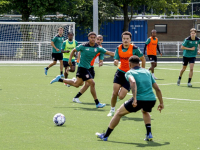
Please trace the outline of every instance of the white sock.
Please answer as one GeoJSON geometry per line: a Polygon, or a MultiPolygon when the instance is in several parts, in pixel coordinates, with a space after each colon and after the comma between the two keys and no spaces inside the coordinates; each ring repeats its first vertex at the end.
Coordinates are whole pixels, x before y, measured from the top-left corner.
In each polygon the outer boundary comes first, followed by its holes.
{"type": "Polygon", "coordinates": [[[154,73],[152,73],[153,78],[154,77],[154,73]]]}
{"type": "Polygon", "coordinates": [[[111,107],[111,111],[115,111],[115,107],[111,107]]]}

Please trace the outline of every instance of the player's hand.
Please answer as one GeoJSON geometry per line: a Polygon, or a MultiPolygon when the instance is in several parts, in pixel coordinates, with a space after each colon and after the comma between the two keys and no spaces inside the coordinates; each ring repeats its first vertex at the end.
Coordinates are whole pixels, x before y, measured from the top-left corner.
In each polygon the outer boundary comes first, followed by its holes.
{"type": "Polygon", "coordinates": [[[198,54],[200,54],[200,50],[199,49],[198,54]]]}
{"type": "Polygon", "coordinates": [[[57,47],[56,50],[58,53],[60,51],[57,47]]]}
{"type": "Polygon", "coordinates": [[[66,53],[69,53],[71,51],[67,50],[66,53]]]}
{"type": "Polygon", "coordinates": [[[134,100],[132,104],[133,107],[136,107],[137,105],[137,100],[134,100]]]}
{"type": "Polygon", "coordinates": [[[72,63],[69,59],[68,63],[71,67],[72,65],[72,63]]]}
{"type": "Polygon", "coordinates": [[[159,104],[157,110],[159,110],[161,114],[161,111],[163,108],[164,110],[164,105],[163,104],[159,104]]]}
{"type": "Polygon", "coordinates": [[[195,50],[195,47],[192,47],[191,50],[195,50]]]}
{"type": "Polygon", "coordinates": [[[103,61],[99,61],[99,67],[103,66],[103,61]]]}
{"type": "Polygon", "coordinates": [[[117,66],[118,66],[118,60],[114,60],[114,65],[117,66]]]}
{"type": "Polygon", "coordinates": [[[161,58],[162,57],[162,53],[160,53],[161,58]]]}

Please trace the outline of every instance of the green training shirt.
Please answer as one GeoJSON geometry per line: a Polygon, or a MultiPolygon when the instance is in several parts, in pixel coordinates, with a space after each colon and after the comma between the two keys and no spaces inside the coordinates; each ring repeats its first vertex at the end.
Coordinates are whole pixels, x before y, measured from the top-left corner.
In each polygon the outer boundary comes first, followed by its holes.
{"type": "Polygon", "coordinates": [[[125,76],[127,80],[128,81],[129,81],[129,77],[132,76],[134,77],[136,82],[137,88],[137,100],[144,101],[155,101],[156,99],[154,92],[153,94],[152,84],[156,83],[155,82],[155,81],[152,76],[150,72],[146,69],[139,67],[134,67],[134,68],[129,70],[125,75],[125,76]]]}
{"type": "Polygon", "coordinates": [[[81,44],[75,48],[77,51],[81,51],[81,55],[79,65],[77,66],[82,67],[87,69],[91,68],[91,62],[93,59],[98,53],[105,54],[107,50],[103,48],[98,46],[99,45],[95,43],[95,44],[96,45],[91,47],[89,44],[89,42],[86,43],[82,44],[81,44]]]}
{"type": "Polygon", "coordinates": [[[183,52],[183,56],[186,57],[196,57],[198,50],[198,44],[200,44],[200,38],[196,37],[195,36],[195,40],[192,40],[190,35],[188,38],[186,38],[182,44],[184,47],[190,48],[195,47],[195,50],[185,50],[184,48],[183,52]]]}
{"type": "MultiPolygon", "coordinates": [[[[62,45],[62,48],[60,49],[65,50],[66,44],[67,41],[64,41],[62,45]]],[[[68,58],[64,58],[63,56],[63,61],[69,61],[69,59],[68,58]]],[[[73,43],[73,41],[68,41],[68,42],[71,46],[73,43]]],[[[75,39],[75,45],[78,46],[78,43],[75,39]]],[[[75,59],[70,60],[73,62],[75,62],[75,59]]],[[[70,56],[70,53],[69,54],[70,56]]]]}
{"type": "Polygon", "coordinates": [[[64,36],[61,36],[57,35],[50,41],[53,41],[56,48],[58,48],[60,51],[58,52],[56,50],[53,46],[52,50],[52,53],[56,53],[61,53],[61,51],[62,44],[64,40],[64,36]]]}

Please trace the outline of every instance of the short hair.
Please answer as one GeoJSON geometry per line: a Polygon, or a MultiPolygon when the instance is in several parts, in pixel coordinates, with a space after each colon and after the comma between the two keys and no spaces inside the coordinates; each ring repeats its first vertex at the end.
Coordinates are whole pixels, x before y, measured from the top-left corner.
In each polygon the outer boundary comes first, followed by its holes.
{"type": "Polygon", "coordinates": [[[197,30],[194,28],[193,27],[190,31],[190,33],[194,31],[196,34],[197,30]]]}
{"type": "Polygon", "coordinates": [[[67,34],[67,35],[72,34],[73,35],[75,34],[71,31],[70,30],[67,34]]]}
{"type": "Polygon", "coordinates": [[[91,32],[88,34],[88,38],[90,35],[95,35],[97,38],[97,34],[95,32],[91,32]]]}
{"type": "Polygon", "coordinates": [[[129,62],[135,64],[139,64],[140,60],[138,56],[134,55],[129,58],[129,62]]]}
{"type": "Polygon", "coordinates": [[[151,33],[156,32],[157,32],[154,28],[151,32],[151,33]]]}
{"type": "Polygon", "coordinates": [[[127,31],[126,31],[122,33],[121,37],[123,37],[123,35],[129,35],[131,39],[132,35],[131,32],[127,31]]]}
{"type": "Polygon", "coordinates": [[[97,35],[97,37],[99,37],[103,39],[103,36],[101,35],[97,35]]]}
{"type": "Polygon", "coordinates": [[[59,31],[59,29],[63,29],[64,31],[63,27],[60,27],[56,30],[59,31]]]}

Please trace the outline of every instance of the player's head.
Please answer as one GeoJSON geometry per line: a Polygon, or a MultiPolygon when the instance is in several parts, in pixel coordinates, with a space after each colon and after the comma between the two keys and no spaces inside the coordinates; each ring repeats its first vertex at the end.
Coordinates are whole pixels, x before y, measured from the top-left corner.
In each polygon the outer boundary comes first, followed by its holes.
{"type": "Polygon", "coordinates": [[[74,33],[71,31],[69,32],[68,32],[67,36],[68,34],[68,40],[71,41],[73,40],[74,33]]]}
{"type": "Polygon", "coordinates": [[[195,37],[196,35],[197,30],[194,28],[193,27],[190,31],[190,33],[191,37],[195,37]]]}
{"type": "Polygon", "coordinates": [[[101,35],[97,35],[97,38],[96,43],[99,45],[101,45],[103,41],[103,36],[101,35]]]}
{"type": "Polygon", "coordinates": [[[151,32],[151,36],[154,37],[156,37],[156,34],[157,32],[154,28],[151,32]]]}
{"type": "Polygon", "coordinates": [[[88,39],[91,44],[94,44],[96,41],[97,36],[95,32],[90,32],[88,35],[88,39]]]}
{"type": "Polygon", "coordinates": [[[61,27],[59,27],[58,30],[58,34],[61,35],[63,34],[63,30],[65,30],[61,27]]]}
{"type": "Polygon", "coordinates": [[[130,57],[129,60],[129,67],[132,68],[136,66],[140,66],[139,61],[140,63],[140,60],[138,56],[134,55],[130,57]]]}
{"type": "Polygon", "coordinates": [[[121,36],[122,36],[122,41],[124,46],[126,46],[130,45],[132,34],[128,31],[124,31],[126,32],[123,32],[121,36]]]}

